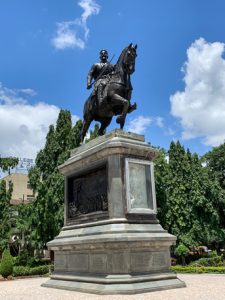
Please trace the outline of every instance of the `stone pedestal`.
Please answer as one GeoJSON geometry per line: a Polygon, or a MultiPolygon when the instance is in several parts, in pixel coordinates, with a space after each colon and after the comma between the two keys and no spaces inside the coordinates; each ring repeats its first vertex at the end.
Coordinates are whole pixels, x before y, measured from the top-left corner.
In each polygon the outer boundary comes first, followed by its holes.
{"type": "Polygon", "coordinates": [[[176,288],[185,286],[170,269],[170,246],[175,243],[176,238],[163,229],[156,218],[156,206],[153,165],[152,161],[156,155],[157,151],[144,141],[144,136],[124,132],[120,130],[115,130],[72,151],[71,156],[60,168],[65,177],[65,223],[59,235],[52,241],[48,243],[48,248],[54,251],[55,259],[54,272],[44,286],[79,291],[102,294],[132,294],[164,289],[176,288]]]}

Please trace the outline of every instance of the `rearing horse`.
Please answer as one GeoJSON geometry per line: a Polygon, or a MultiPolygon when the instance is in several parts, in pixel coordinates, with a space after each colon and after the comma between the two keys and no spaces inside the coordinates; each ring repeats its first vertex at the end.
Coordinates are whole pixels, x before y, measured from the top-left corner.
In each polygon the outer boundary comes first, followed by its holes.
{"type": "Polygon", "coordinates": [[[136,102],[132,106],[130,102],[132,91],[132,87],[130,79],[130,75],[135,72],[135,60],[137,55],[136,53],[137,45],[130,45],[123,50],[115,66],[114,67],[114,71],[109,75],[109,79],[107,84],[106,84],[104,93],[105,95],[104,100],[101,104],[96,104],[100,102],[96,98],[98,93],[91,94],[87,100],[84,105],[83,118],[83,127],[81,133],[81,141],[83,142],[85,136],[92,121],[94,120],[100,122],[101,126],[98,132],[99,135],[103,135],[105,129],[110,123],[114,115],[119,115],[116,120],[117,123],[120,124],[120,128],[123,129],[125,123],[126,115],[136,109],[136,102]]]}

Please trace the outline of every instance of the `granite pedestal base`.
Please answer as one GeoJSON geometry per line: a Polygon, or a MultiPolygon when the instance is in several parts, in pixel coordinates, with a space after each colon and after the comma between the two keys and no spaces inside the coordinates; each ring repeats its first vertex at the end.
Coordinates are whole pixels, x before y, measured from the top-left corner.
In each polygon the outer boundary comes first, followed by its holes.
{"type": "Polygon", "coordinates": [[[55,270],[50,280],[42,286],[101,294],[132,294],[172,288],[185,287],[184,283],[180,281],[174,273],[170,271],[170,257],[169,248],[174,238],[164,231],[159,224],[137,224],[119,223],[120,220],[113,220],[117,223],[105,224],[95,224],[95,226],[64,230],[49,246],[55,253],[55,270]]]}
{"type": "Polygon", "coordinates": [[[153,166],[152,161],[157,152],[147,144],[142,136],[127,133],[116,130],[104,136],[98,138],[75,150],[68,161],[59,168],[65,176],[65,225],[59,235],[52,241],[48,243],[48,248],[54,251],[55,258],[54,271],[50,279],[42,286],[100,294],[132,294],[173,288],[184,287],[185,283],[179,280],[174,272],[170,272],[170,247],[177,239],[163,229],[156,218],[156,208],[153,166]]]}

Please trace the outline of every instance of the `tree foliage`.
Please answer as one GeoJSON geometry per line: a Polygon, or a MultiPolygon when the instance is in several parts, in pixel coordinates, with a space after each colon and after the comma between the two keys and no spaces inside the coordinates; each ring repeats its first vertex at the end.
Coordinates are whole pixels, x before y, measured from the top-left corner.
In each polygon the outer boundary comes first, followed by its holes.
{"type": "Polygon", "coordinates": [[[33,203],[27,204],[22,203],[16,206],[17,214],[15,228],[16,226],[17,231],[20,235],[20,239],[16,242],[19,244],[20,248],[20,255],[24,252],[28,253],[29,251],[31,252],[33,248],[33,244],[31,242],[30,237],[32,232],[32,228],[31,225],[34,211],[33,210],[33,203]]]}
{"type": "Polygon", "coordinates": [[[186,265],[185,256],[189,253],[189,249],[183,244],[181,244],[183,243],[179,244],[177,248],[175,249],[175,253],[178,257],[182,259],[182,265],[186,265]]]}
{"type": "Polygon", "coordinates": [[[213,175],[212,168],[203,165],[201,160],[196,153],[192,154],[188,149],[187,152],[179,142],[172,142],[168,153],[161,151],[159,156],[156,161],[155,171],[156,175],[156,182],[157,200],[159,207],[159,211],[158,216],[163,226],[171,233],[177,236],[177,242],[182,243],[187,246],[200,245],[210,245],[215,241],[223,243],[225,235],[224,217],[225,201],[225,194],[221,187],[217,176],[213,175]]]}
{"type": "MultiPolygon", "coordinates": [[[[7,185],[5,180],[1,180],[0,183],[0,252],[4,250],[8,245],[9,240],[11,235],[11,230],[13,219],[13,208],[11,204],[10,203],[11,198],[13,189],[13,185],[10,181],[7,187],[7,185]]],[[[7,172],[10,173],[10,169],[15,167],[18,163],[18,159],[14,157],[3,157],[5,158],[0,157],[0,167],[3,172],[9,171],[7,172]]]]}
{"type": "MultiPolygon", "coordinates": [[[[96,123],[93,130],[90,130],[90,134],[89,138],[87,138],[85,139],[85,143],[89,142],[89,141],[94,139],[94,138],[98,137],[98,132],[100,127],[98,123],[96,123]]],[[[104,134],[106,131],[105,129],[104,134]]]]}
{"type": "Polygon", "coordinates": [[[11,231],[12,213],[12,206],[10,203],[13,187],[11,183],[9,183],[9,187],[7,188],[5,180],[1,180],[0,183],[0,252],[4,250],[4,249],[8,247],[8,243],[11,235],[11,231]]]}
{"type": "Polygon", "coordinates": [[[3,172],[4,172],[8,171],[6,172],[10,173],[10,169],[15,167],[18,163],[19,162],[18,158],[12,157],[6,157],[2,158],[0,155],[0,168],[1,168],[3,172]]]}
{"type": "Polygon", "coordinates": [[[224,190],[225,188],[225,141],[224,143],[217,147],[215,147],[210,151],[204,155],[204,158],[203,158],[206,163],[206,164],[209,169],[216,177],[219,181],[220,185],[224,190]]]}
{"type": "Polygon", "coordinates": [[[58,170],[58,166],[70,157],[70,150],[80,145],[80,133],[82,125],[82,121],[78,121],[74,127],[72,125],[70,111],[61,110],[57,120],[56,126],[51,125],[47,134],[45,146],[38,154],[36,158],[36,165],[29,171],[29,179],[31,186],[36,194],[37,194],[35,202],[33,204],[33,211],[31,219],[31,226],[32,230],[31,235],[31,239],[35,245],[36,248],[45,248],[47,242],[54,238],[59,232],[63,224],[64,183],[64,179],[58,170]]]}
{"type": "Polygon", "coordinates": [[[211,182],[214,183],[213,188],[207,191],[210,195],[211,193],[213,198],[214,197],[216,192],[217,193],[221,193],[217,200],[217,208],[219,212],[220,216],[220,221],[222,228],[225,228],[225,200],[224,196],[225,190],[225,141],[224,143],[217,147],[215,147],[210,151],[204,155],[203,160],[203,161],[206,165],[208,172],[209,177],[211,182]]]}
{"type": "MultiPolygon", "coordinates": [[[[55,126],[51,125],[47,134],[44,148],[37,154],[35,167],[31,168],[29,172],[29,182],[36,196],[34,202],[28,205],[21,204],[16,207],[17,213],[15,220],[13,218],[13,227],[17,227],[17,232],[19,232],[20,238],[18,242],[20,246],[20,251],[29,252],[30,248],[35,249],[41,249],[46,248],[47,242],[53,239],[59,232],[63,224],[64,198],[64,177],[59,173],[58,166],[65,162],[69,158],[71,150],[79,146],[81,141],[80,134],[82,127],[82,123],[79,119],[73,127],[71,120],[71,115],[69,111],[61,110],[55,126]]],[[[0,183],[0,250],[4,250],[8,245],[12,232],[12,224],[8,221],[12,219],[12,207],[10,203],[12,192],[12,185],[6,188],[6,182],[2,180],[0,183]]],[[[0,158],[0,167],[5,171],[10,171],[19,161],[15,158],[0,158]]],[[[91,131],[89,140],[95,137],[99,128],[96,125],[94,131],[91,131]]]]}

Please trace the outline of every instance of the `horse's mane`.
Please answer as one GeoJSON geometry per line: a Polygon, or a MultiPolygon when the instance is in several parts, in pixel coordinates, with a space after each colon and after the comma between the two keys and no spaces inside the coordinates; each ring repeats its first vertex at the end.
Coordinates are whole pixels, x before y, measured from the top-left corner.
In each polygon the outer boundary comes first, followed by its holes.
{"type": "Polygon", "coordinates": [[[115,65],[115,72],[119,72],[122,68],[122,63],[124,59],[125,54],[127,50],[127,46],[121,53],[118,59],[116,64],[115,65]]]}

